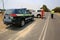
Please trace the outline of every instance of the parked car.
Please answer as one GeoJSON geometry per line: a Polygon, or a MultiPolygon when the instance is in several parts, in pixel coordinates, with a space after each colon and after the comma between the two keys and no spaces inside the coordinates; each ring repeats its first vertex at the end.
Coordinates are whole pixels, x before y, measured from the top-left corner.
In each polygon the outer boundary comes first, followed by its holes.
{"type": "Polygon", "coordinates": [[[33,12],[31,13],[35,16],[33,17],[40,18],[41,16],[41,12],[33,12]]]}
{"type": "Polygon", "coordinates": [[[11,25],[17,25],[24,26],[26,22],[33,20],[34,20],[34,17],[30,11],[25,8],[21,8],[23,9],[10,9],[6,10],[5,14],[4,15],[4,19],[3,20],[4,24],[9,25],[13,24],[11,25]]]}

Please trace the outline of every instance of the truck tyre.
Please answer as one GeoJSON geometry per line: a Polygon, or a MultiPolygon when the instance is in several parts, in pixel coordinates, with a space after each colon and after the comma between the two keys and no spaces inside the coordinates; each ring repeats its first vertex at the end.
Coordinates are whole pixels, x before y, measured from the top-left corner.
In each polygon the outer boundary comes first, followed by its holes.
{"type": "Polygon", "coordinates": [[[31,21],[34,21],[34,18],[32,18],[31,21]]]}
{"type": "Polygon", "coordinates": [[[38,13],[37,18],[40,18],[42,16],[39,14],[38,13]]]}
{"type": "Polygon", "coordinates": [[[25,21],[23,19],[21,22],[21,26],[24,26],[25,25],[25,21]]]}
{"type": "Polygon", "coordinates": [[[34,15],[33,15],[31,20],[34,21],[34,15]]]}

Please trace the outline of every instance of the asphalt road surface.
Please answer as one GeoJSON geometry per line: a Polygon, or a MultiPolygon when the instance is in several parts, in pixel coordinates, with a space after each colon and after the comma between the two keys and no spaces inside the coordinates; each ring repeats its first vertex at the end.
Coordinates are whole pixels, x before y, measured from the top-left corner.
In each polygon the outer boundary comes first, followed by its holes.
{"type": "MultiPolygon", "coordinates": [[[[24,27],[20,27],[16,26],[17,27],[13,26],[6,26],[3,31],[0,31],[0,40],[60,40],[60,15],[56,15],[55,13],[53,20],[52,18],[51,20],[50,13],[46,13],[43,19],[39,18],[35,18],[35,21],[30,22],[25,25],[24,27]]],[[[1,27],[2,27],[2,26],[1,25],[1,27]]]]}

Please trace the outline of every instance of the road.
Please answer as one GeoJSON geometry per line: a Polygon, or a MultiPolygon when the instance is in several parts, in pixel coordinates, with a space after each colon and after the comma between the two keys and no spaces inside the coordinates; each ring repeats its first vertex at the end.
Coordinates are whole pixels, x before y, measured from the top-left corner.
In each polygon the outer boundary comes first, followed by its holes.
{"type": "MultiPolygon", "coordinates": [[[[0,40],[60,40],[60,15],[55,14],[54,17],[54,19],[51,19],[50,17],[50,13],[46,13],[44,19],[39,18],[35,18],[35,21],[34,21],[27,23],[24,27],[20,27],[16,26],[18,27],[12,26],[7,26],[5,25],[2,29],[1,27],[3,26],[0,26],[0,30],[1,29],[4,31],[0,31],[0,40]]],[[[0,23],[0,25],[1,25],[1,24],[0,23]]],[[[4,25],[4,24],[3,23],[3,25],[4,25]]]]}

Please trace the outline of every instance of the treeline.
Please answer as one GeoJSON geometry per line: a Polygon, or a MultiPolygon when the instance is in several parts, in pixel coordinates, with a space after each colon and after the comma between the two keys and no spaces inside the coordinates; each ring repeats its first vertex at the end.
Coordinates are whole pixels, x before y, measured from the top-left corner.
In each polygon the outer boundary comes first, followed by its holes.
{"type": "MultiPolygon", "coordinates": [[[[50,12],[51,10],[45,5],[44,5],[39,9],[42,9],[43,8],[45,12],[50,12]]],[[[54,10],[56,12],[60,12],[60,7],[55,7],[57,8],[51,9],[54,10]]]]}
{"type": "Polygon", "coordinates": [[[60,7],[55,7],[57,8],[51,9],[54,10],[56,12],[60,12],[60,7]]]}
{"type": "MultiPolygon", "coordinates": [[[[50,12],[51,10],[45,5],[44,5],[39,9],[44,9],[45,12],[50,12]]],[[[56,12],[60,12],[60,7],[57,7],[52,9],[53,10],[56,12]]],[[[5,9],[0,9],[0,11],[5,11],[5,9]]],[[[37,10],[38,12],[42,10],[37,10]]]]}
{"type": "Polygon", "coordinates": [[[2,14],[3,16],[5,9],[0,9],[0,14],[2,14]]]}
{"type": "Polygon", "coordinates": [[[44,9],[45,12],[50,12],[50,9],[45,5],[44,5],[39,9],[44,9]]]}

